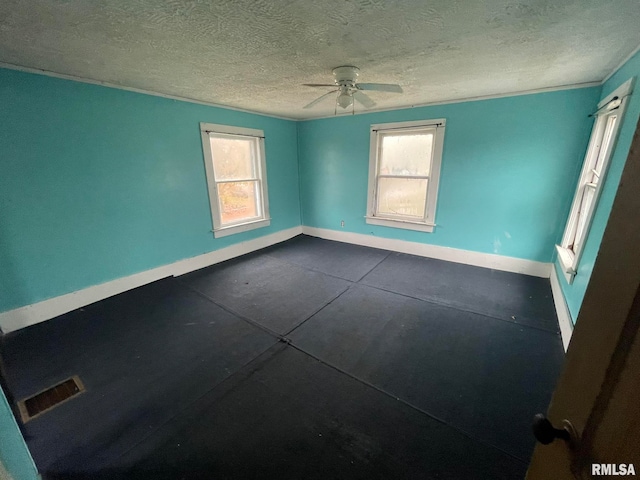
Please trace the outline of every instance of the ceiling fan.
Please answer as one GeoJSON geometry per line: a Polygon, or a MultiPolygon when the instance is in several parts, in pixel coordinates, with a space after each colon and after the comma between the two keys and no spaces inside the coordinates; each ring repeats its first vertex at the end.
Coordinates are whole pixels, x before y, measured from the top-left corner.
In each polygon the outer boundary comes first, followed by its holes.
{"type": "Polygon", "coordinates": [[[333,69],[334,84],[304,84],[305,86],[316,87],[336,87],[338,88],[326,93],[302,108],[309,109],[334,93],[339,92],[336,98],[336,109],[339,105],[343,110],[354,104],[354,99],[360,103],[366,108],[370,108],[375,106],[375,102],[362,91],[379,91],[399,93],[403,92],[402,88],[396,84],[366,83],[358,83],[357,78],[359,74],[359,68],[352,66],[340,66],[333,69]]]}

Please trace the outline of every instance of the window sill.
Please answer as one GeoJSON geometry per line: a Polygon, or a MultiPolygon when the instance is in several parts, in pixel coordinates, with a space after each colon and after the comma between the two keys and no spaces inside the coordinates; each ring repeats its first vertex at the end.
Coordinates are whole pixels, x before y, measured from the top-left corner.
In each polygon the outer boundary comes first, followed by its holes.
{"type": "Polygon", "coordinates": [[[365,216],[366,223],[369,224],[384,226],[394,228],[398,228],[432,233],[436,225],[422,222],[416,222],[401,220],[395,220],[384,218],[368,216],[365,216]]]}
{"type": "Polygon", "coordinates": [[[558,260],[562,269],[562,272],[568,284],[572,284],[574,278],[576,274],[576,271],[573,264],[575,257],[574,253],[570,250],[566,248],[556,245],[556,249],[558,254],[558,260]]]}
{"type": "Polygon", "coordinates": [[[214,230],[213,232],[215,238],[219,238],[251,230],[268,226],[270,225],[270,219],[261,219],[245,223],[233,225],[214,230]]]}

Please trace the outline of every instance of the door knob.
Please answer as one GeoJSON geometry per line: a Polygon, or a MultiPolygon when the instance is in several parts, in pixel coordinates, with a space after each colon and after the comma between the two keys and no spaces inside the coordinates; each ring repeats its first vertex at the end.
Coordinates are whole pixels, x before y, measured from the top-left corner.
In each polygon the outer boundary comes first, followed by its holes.
{"type": "Polygon", "coordinates": [[[564,420],[562,429],[555,428],[547,418],[542,414],[536,414],[533,419],[532,430],[537,441],[544,445],[550,444],[552,442],[557,438],[563,439],[571,444],[574,444],[577,438],[576,432],[574,427],[568,420],[564,420]]]}

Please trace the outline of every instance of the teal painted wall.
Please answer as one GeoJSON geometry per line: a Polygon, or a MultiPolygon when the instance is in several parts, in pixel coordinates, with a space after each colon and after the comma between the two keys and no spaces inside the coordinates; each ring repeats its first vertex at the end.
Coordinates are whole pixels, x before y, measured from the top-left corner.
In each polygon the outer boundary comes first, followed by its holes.
{"type": "Polygon", "coordinates": [[[300,225],[300,216],[295,122],[93,85],[4,69],[0,70],[0,311],[8,310],[221,248],[235,243],[300,225]],[[272,221],[269,227],[218,239],[213,238],[200,133],[199,122],[221,123],[264,130],[270,205],[272,221]]]}
{"type": "Polygon", "coordinates": [[[301,201],[304,225],[425,243],[546,262],[551,262],[555,244],[561,235],[591,128],[588,116],[600,95],[600,87],[593,87],[536,94],[307,121],[298,124],[301,201]],[[370,124],[437,118],[447,118],[435,232],[427,233],[369,225],[364,220],[367,202],[370,124]],[[339,228],[341,220],[345,221],[344,229],[339,228]]]}
{"type": "Polygon", "coordinates": [[[35,480],[38,478],[36,468],[21,434],[3,391],[0,388],[0,463],[6,470],[15,480],[35,480]]]}
{"type": "MultiPolygon", "coordinates": [[[[631,144],[633,135],[640,115],[640,93],[636,78],[640,75],[640,51],[627,62],[603,85],[600,99],[604,98],[630,78],[636,77],[635,93],[631,95],[619,134],[615,150],[611,159],[607,175],[580,262],[573,283],[569,285],[562,274],[558,276],[569,309],[574,323],[577,318],[591,275],[609,215],[631,144]]],[[[561,271],[560,267],[556,264],[556,269],[561,271]]]]}
{"type": "MultiPolygon", "coordinates": [[[[586,117],[601,95],[598,87],[300,122],[295,122],[31,74],[0,69],[0,264],[0,311],[9,310],[301,224],[339,230],[341,219],[347,222],[343,230],[550,262],[554,244],[559,241],[590,130],[586,117]],[[447,121],[436,232],[431,234],[366,225],[365,218],[370,124],[446,117],[447,121]],[[272,226],[220,239],[213,239],[198,122],[220,123],[264,129],[272,226]]],[[[0,459],[17,480],[35,478],[35,469],[3,395],[0,401],[0,459]]],[[[620,148],[630,143],[630,117],[639,115],[638,96],[630,106],[592,232],[602,221],[602,206],[613,198],[620,171],[620,148]]],[[[571,289],[564,285],[566,298],[581,298],[578,281],[571,289]]],[[[605,91],[616,86],[629,75],[623,72],[605,84],[605,91]]],[[[591,236],[585,250],[585,260],[593,249],[591,236]]],[[[638,58],[630,62],[637,73],[638,58]]]]}

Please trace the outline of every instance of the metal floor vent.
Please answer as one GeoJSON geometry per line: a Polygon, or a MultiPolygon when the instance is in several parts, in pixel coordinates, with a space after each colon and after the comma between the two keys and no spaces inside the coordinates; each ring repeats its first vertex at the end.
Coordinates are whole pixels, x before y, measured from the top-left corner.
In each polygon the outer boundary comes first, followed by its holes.
{"type": "Polygon", "coordinates": [[[25,423],[34,418],[71,399],[84,391],[84,386],[78,376],[74,376],[66,380],[18,402],[18,407],[20,411],[23,423],[25,423]]]}

